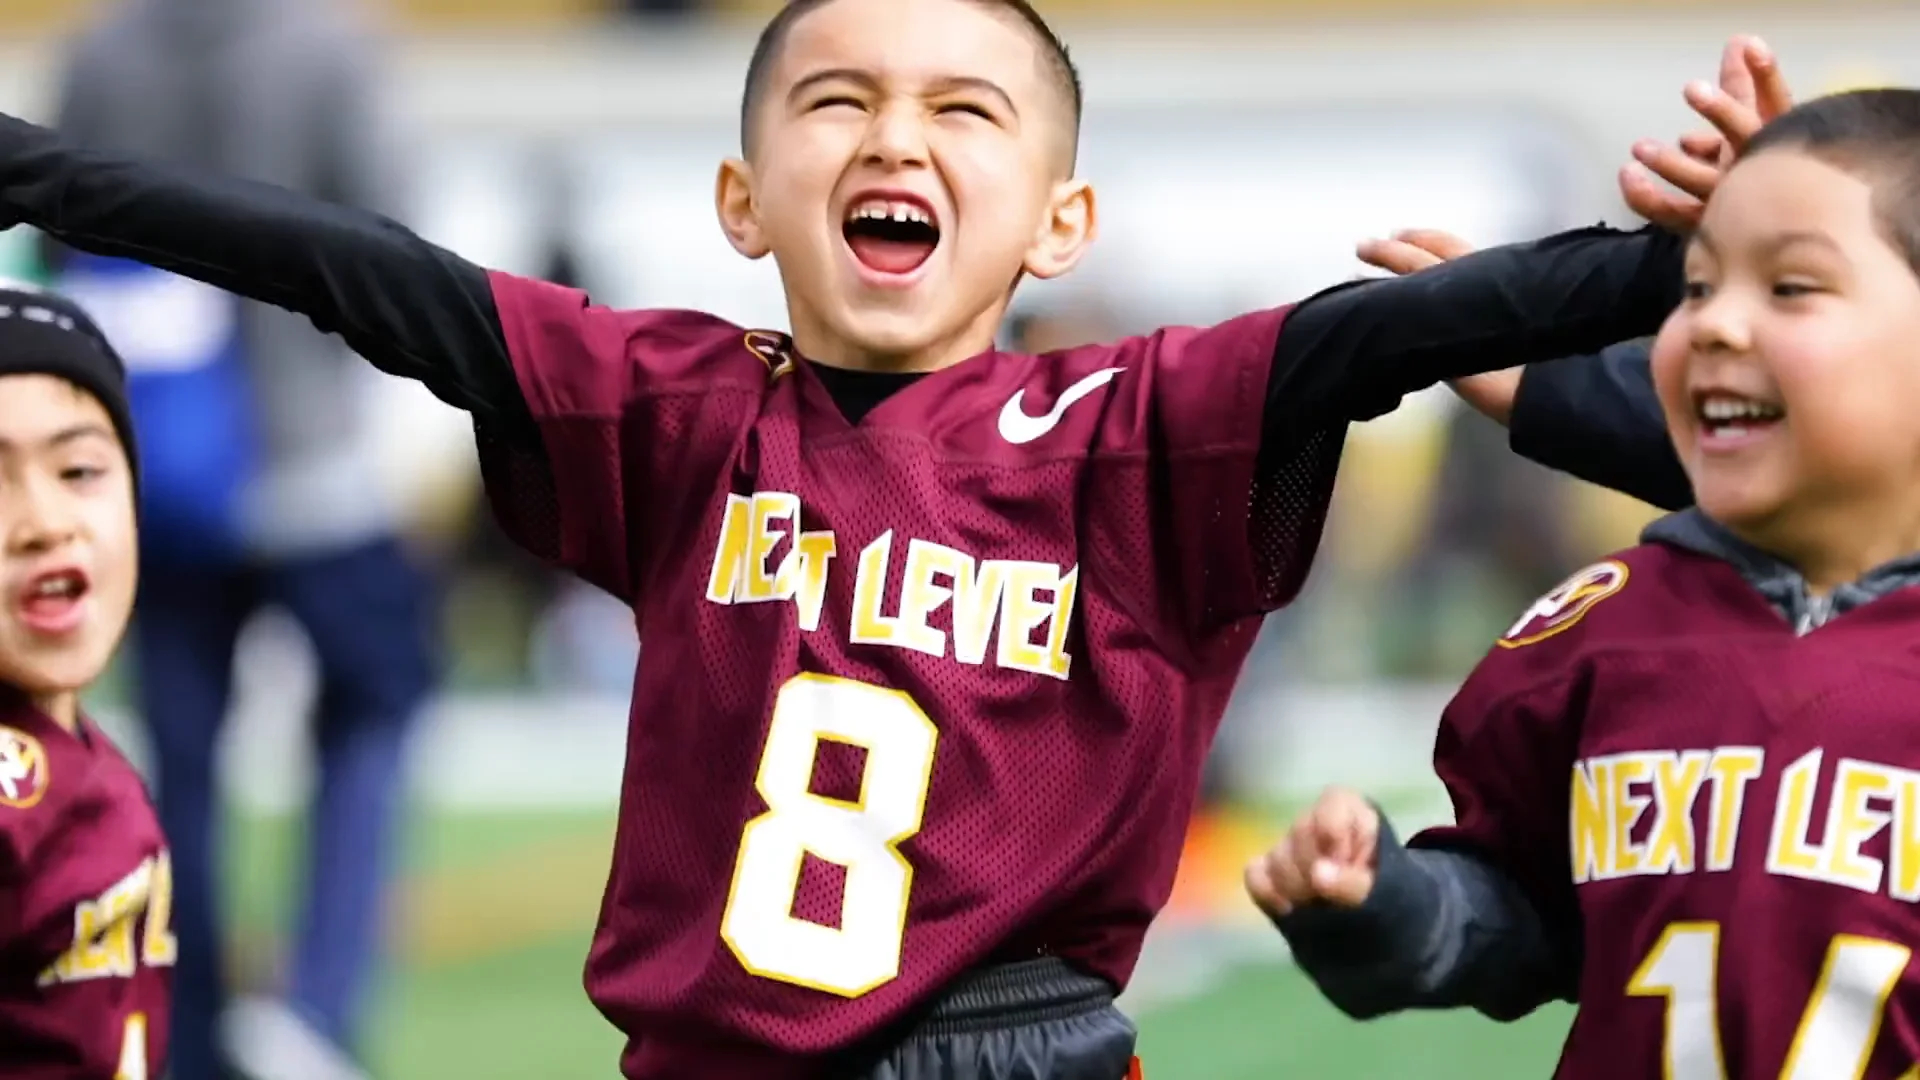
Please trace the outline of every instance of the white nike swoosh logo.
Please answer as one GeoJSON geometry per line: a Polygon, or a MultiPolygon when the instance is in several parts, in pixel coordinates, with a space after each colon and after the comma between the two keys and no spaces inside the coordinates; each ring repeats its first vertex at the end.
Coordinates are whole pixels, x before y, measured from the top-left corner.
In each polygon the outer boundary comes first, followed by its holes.
{"type": "Polygon", "coordinates": [[[1115,367],[1096,371],[1078,380],[1061,393],[1050,410],[1039,416],[1029,416],[1022,408],[1024,389],[1018,391],[1007,401],[998,417],[998,431],[1007,442],[1018,445],[1030,442],[1043,436],[1054,428],[1068,408],[1112,380],[1123,369],[1115,367]]]}

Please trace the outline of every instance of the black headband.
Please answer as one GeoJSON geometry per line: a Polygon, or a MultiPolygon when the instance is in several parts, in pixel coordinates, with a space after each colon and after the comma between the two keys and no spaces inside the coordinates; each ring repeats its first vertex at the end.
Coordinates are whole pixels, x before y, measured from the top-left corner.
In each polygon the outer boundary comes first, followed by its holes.
{"type": "Polygon", "coordinates": [[[108,414],[137,478],[138,460],[127,390],[125,365],[92,319],[74,302],[60,295],[13,283],[0,283],[0,375],[39,374],[57,376],[77,385],[98,399],[108,414]]]}

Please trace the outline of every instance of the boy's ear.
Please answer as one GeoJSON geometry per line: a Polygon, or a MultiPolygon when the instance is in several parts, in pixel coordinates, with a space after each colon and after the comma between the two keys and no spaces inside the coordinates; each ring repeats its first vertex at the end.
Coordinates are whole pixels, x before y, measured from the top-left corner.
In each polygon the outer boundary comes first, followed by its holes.
{"type": "Polygon", "coordinates": [[[753,191],[752,165],[742,159],[727,159],[720,164],[715,186],[715,210],[723,231],[736,251],[751,259],[758,259],[768,255],[770,250],[759,222],[753,191]]]}
{"type": "Polygon", "coordinates": [[[1048,213],[1038,229],[1024,261],[1025,272],[1039,280],[1059,277],[1075,268],[1097,235],[1097,206],[1093,188],[1085,181],[1074,179],[1056,184],[1049,204],[1048,213]]]}

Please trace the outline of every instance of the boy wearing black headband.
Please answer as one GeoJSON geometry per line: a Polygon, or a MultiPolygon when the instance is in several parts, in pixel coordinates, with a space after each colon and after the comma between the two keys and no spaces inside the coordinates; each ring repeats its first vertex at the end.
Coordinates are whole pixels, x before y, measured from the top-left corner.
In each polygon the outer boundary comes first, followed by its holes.
{"type": "Polygon", "coordinates": [[[136,474],[123,364],[91,321],[66,299],[24,288],[0,288],[0,959],[0,1040],[8,1079],[158,1077],[164,1058],[175,944],[169,924],[171,869],[163,837],[140,776],[102,733],[79,712],[78,694],[104,671],[127,626],[137,581],[136,474]]]}

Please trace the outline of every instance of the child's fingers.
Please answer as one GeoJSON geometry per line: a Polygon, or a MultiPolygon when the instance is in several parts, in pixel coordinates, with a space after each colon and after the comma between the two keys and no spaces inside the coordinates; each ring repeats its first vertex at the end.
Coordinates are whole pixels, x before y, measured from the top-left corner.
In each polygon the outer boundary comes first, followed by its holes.
{"type": "Polygon", "coordinates": [[[1416,245],[1397,239],[1370,239],[1359,244],[1356,249],[1357,256],[1367,264],[1397,275],[1412,274],[1444,261],[1438,256],[1416,245]]]}
{"type": "Polygon", "coordinates": [[[1718,184],[1721,173],[1716,163],[1700,161],[1679,147],[1654,140],[1643,140],[1634,144],[1632,150],[1634,158],[1648,170],[1682,191],[1698,199],[1705,199],[1718,184]]]}

